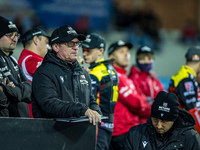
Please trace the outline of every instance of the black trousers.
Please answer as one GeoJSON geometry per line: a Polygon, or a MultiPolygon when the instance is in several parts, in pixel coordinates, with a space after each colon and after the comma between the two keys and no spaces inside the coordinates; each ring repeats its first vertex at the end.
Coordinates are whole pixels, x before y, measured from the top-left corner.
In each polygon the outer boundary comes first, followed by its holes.
{"type": "Polygon", "coordinates": [[[109,150],[121,150],[123,148],[126,138],[127,134],[127,133],[120,136],[112,136],[112,137],[109,150]]]}
{"type": "Polygon", "coordinates": [[[97,141],[96,150],[109,150],[109,147],[112,136],[112,131],[107,130],[104,128],[99,127],[98,130],[97,141]]]}

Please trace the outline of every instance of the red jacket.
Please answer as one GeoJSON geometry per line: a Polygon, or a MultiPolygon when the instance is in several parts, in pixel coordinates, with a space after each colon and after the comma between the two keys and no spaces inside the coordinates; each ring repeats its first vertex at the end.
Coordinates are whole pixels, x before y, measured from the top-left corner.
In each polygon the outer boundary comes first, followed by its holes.
{"type": "MultiPolygon", "coordinates": [[[[18,60],[18,63],[22,69],[23,72],[29,81],[32,82],[32,78],[35,71],[42,63],[43,59],[44,58],[36,54],[31,51],[24,49],[23,49],[20,56],[18,60]]],[[[33,118],[32,109],[32,104],[28,104],[29,108],[30,118],[33,118]]]]}
{"type": "MultiPolygon", "coordinates": [[[[152,74],[148,72],[145,72],[141,71],[134,66],[132,66],[130,72],[129,77],[134,83],[138,91],[139,91],[144,94],[147,98],[150,104],[152,104],[154,98],[155,98],[159,91],[163,91],[164,89],[163,85],[162,84],[159,79],[156,78],[155,75],[152,74]]],[[[143,123],[145,123],[147,120],[149,116],[148,117],[140,118],[140,122],[143,123]]]]}
{"type": "Polygon", "coordinates": [[[136,89],[134,84],[133,83],[126,75],[126,70],[113,66],[116,70],[118,74],[119,80],[119,86],[118,84],[119,94],[118,99],[115,107],[114,116],[114,123],[113,136],[119,136],[124,134],[128,132],[131,127],[136,125],[140,124],[140,117],[146,117],[150,115],[150,108],[151,106],[147,103],[146,98],[144,95],[140,95],[136,89]]]}
{"type": "Polygon", "coordinates": [[[129,78],[136,84],[137,82],[138,89],[139,87],[141,91],[148,97],[150,97],[154,99],[158,93],[159,91],[163,91],[164,89],[163,85],[162,84],[159,79],[155,77],[156,76],[148,72],[144,72],[139,70],[134,66],[132,66],[131,69],[129,76],[129,78]]]}

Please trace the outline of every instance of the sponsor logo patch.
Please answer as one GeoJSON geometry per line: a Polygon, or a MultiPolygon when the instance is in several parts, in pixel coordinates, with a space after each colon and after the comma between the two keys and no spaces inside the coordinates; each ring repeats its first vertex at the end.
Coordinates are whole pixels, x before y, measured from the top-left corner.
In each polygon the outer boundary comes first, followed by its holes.
{"type": "Polygon", "coordinates": [[[194,90],[193,84],[192,81],[188,81],[190,82],[185,82],[185,89],[188,91],[194,90]]]}

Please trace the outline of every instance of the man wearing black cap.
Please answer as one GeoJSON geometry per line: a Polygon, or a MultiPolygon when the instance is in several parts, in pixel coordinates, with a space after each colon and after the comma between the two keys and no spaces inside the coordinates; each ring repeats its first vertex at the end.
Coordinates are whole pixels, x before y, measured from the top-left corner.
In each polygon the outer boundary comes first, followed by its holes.
{"type": "Polygon", "coordinates": [[[200,134],[200,112],[197,108],[196,106],[197,98],[198,90],[197,92],[198,84],[195,78],[196,77],[196,73],[200,71],[200,47],[196,46],[188,49],[187,53],[185,55],[186,61],[186,65],[182,66],[182,67],[179,71],[179,72],[172,76],[170,82],[169,86],[168,91],[172,92],[177,95],[179,103],[180,103],[180,108],[187,110],[190,114],[191,113],[196,121],[196,124],[195,128],[198,132],[200,134]]]}
{"type": "MultiPolygon", "coordinates": [[[[23,34],[22,38],[21,42],[22,41],[24,48],[22,51],[18,60],[18,63],[22,69],[25,75],[30,82],[32,82],[32,78],[35,71],[41,64],[43,60],[43,59],[47,52],[50,47],[49,44],[50,35],[49,37],[42,29],[36,28],[32,28],[23,34]]],[[[30,117],[33,118],[32,111],[32,107],[29,103],[30,117]]]]}
{"type": "Polygon", "coordinates": [[[3,91],[6,95],[9,104],[8,108],[10,117],[29,117],[29,111],[28,104],[26,104],[31,102],[30,96],[31,98],[31,84],[24,75],[20,67],[17,63],[16,59],[12,56],[13,51],[16,47],[16,45],[20,36],[18,32],[18,30],[15,24],[5,18],[0,16],[0,70],[2,71],[2,75],[4,79],[4,83],[0,83],[0,85],[3,89],[3,91]]]}
{"type": "Polygon", "coordinates": [[[151,111],[151,115],[147,122],[148,123],[137,125],[139,126],[132,127],[129,131],[124,145],[123,150],[153,150],[157,149],[162,150],[180,150],[178,149],[185,150],[200,150],[200,138],[197,132],[193,129],[195,125],[195,121],[191,114],[184,110],[179,109],[179,105],[178,100],[175,94],[162,91],[160,91],[154,100],[155,100],[152,105],[151,111]]]}
{"type": "MultiPolygon", "coordinates": [[[[155,74],[151,72],[153,67],[155,58],[154,57],[154,53],[152,49],[150,47],[146,46],[141,46],[136,52],[136,65],[133,65],[130,70],[129,78],[133,81],[137,88],[147,97],[148,103],[152,104],[154,98],[155,98],[159,91],[163,91],[164,89],[163,85],[162,84],[155,74]]],[[[148,117],[146,118],[140,118],[141,123],[145,123],[147,121],[148,117]]]]}
{"type": "Polygon", "coordinates": [[[89,74],[79,64],[77,60],[78,52],[79,48],[81,45],[81,41],[85,40],[85,35],[77,34],[75,30],[69,26],[61,26],[53,31],[51,38],[51,42],[52,50],[47,53],[43,60],[42,64],[35,72],[33,76],[32,87],[32,96],[33,104],[32,102],[33,115],[34,117],[45,118],[66,118],[73,117],[88,116],[91,123],[96,124],[96,122],[101,122],[100,112],[101,113],[99,106],[98,106],[91,89],[91,80],[89,74]]]}
{"type": "Polygon", "coordinates": [[[147,103],[147,101],[145,95],[136,89],[137,88],[133,82],[127,77],[126,72],[126,67],[129,65],[130,61],[130,55],[129,51],[132,47],[132,44],[130,44],[120,40],[110,45],[108,52],[109,58],[114,58],[113,65],[118,74],[119,80],[119,86],[118,84],[119,92],[119,96],[115,107],[114,114],[114,126],[110,149],[115,150],[121,149],[124,143],[124,142],[126,135],[131,127],[140,124],[140,117],[146,117],[150,116],[150,113],[151,105],[147,103]]]}
{"type": "Polygon", "coordinates": [[[109,118],[105,120],[104,120],[99,124],[96,150],[108,150],[109,148],[110,143],[112,135],[113,125],[114,109],[118,96],[118,78],[117,74],[115,70],[112,66],[110,60],[105,61],[103,56],[105,49],[106,46],[104,38],[100,35],[96,33],[92,33],[88,35],[87,35],[86,39],[83,43],[82,45],[83,53],[83,57],[85,61],[85,62],[90,64],[90,69],[93,69],[90,71],[90,75],[92,82],[92,88],[93,92],[98,104],[100,107],[103,114],[103,116],[107,116],[109,118]]]}

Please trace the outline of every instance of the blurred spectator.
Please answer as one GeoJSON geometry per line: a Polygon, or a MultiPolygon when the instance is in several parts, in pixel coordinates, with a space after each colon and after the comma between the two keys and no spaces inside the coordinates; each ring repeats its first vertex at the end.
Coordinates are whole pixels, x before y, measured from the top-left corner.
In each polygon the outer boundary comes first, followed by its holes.
{"type": "Polygon", "coordinates": [[[128,29],[129,40],[134,46],[134,47],[138,48],[144,45],[148,46],[154,49],[155,50],[160,50],[161,48],[161,38],[159,32],[161,24],[160,21],[156,15],[152,10],[147,10],[143,11],[138,11],[135,13],[134,14],[129,30],[128,29]]]}
{"type": "MultiPolygon", "coordinates": [[[[154,98],[155,98],[159,91],[163,91],[164,89],[164,88],[162,84],[156,76],[151,71],[155,61],[154,54],[151,48],[146,46],[142,46],[137,50],[136,57],[136,66],[132,66],[130,71],[129,78],[133,81],[136,86],[137,90],[139,90],[145,95],[147,99],[149,104],[152,104],[154,98]]],[[[145,123],[147,121],[148,117],[144,118],[140,118],[141,123],[145,123]]]]}
{"type": "Polygon", "coordinates": [[[125,68],[129,65],[130,61],[130,54],[129,50],[133,47],[131,43],[126,43],[120,40],[110,45],[108,52],[109,58],[114,58],[113,66],[117,72],[118,73],[119,81],[119,86],[118,84],[119,92],[119,96],[115,107],[114,116],[114,123],[113,136],[111,142],[110,149],[113,150],[120,150],[124,144],[124,142],[126,135],[131,127],[140,124],[140,118],[143,117],[149,117],[150,113],[151,105],[147,103],[146,97],[141,92],[137,91],[135,84],[127,77],[125,68]]]}
{"type": "Polygon", "coordinates": [[[90,27],[89,18],[86,16],[80,16],[75,22],[74,26],[73,26],[76,31],[81,34],[87,35],[89,32],[89,25],[90,27]]]}
{"type": "Polygon", "coordinates": [[[113,13],[114,15],[114,25],[117,30],[123,30],[129,28],[132,23],[133,17],[133,10],[134,12],[133,5],[133,1],[131,0],[126,0],[122,2],[123,1],[118,0],[114,0],[114,9],[113,7],[114,11],[113,13]]]}
{"type": "Polygon", "coordinates": [[[18,14],[14,19],[14,23],[15,23],[18,29],[20,34],[22,35],[24,31],[23,32],[24,28],[24,19],[22,14],[18,14]]]}
{"type": "Polygon", "coordinates": [[[182,42],[184,42],[186,44],[191,45],[197,43],[198,37],[198,31],[197,29],[191,20],[187,20],[185,23],[182,33],[182,40],[181,38],[182,42]]]}
{"type": "Polygon", "coordinates": [[[31,25],[33,29],[35,27],[42,28],[42,24],[41,24],[39,19],[36,14],[34,14],[30,17],[31,19],[31,25]]]}
{"type": "Polygon", "coordinates": [[[129,42],[133,44],[135,48],[138,48],[144,45],[151,47],[155,46],[154,45],[153,39],[141,29],[141,27],[137,24],[133,25],[135,26],[130,27],[128,34],[129,38],[129,42]]]}

